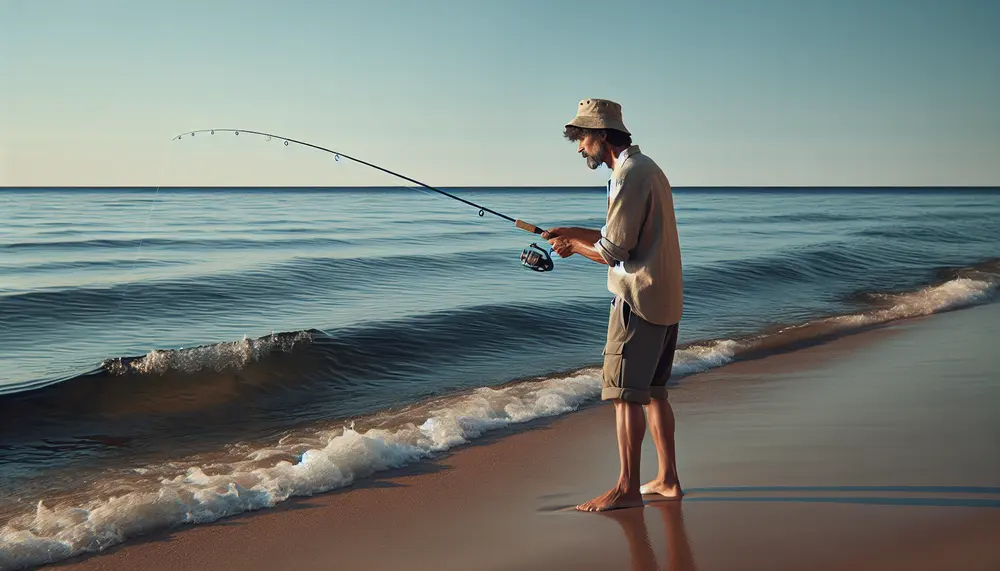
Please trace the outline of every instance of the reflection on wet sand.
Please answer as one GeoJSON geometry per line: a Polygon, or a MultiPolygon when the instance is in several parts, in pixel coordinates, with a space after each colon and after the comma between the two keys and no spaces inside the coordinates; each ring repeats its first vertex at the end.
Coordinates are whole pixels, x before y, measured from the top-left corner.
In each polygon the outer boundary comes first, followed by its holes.
{"type": "Polygon", "coordinates": [[[684,522],[681,502],[652,502],[640,509],[627,509],[597,512],[616,521],[620,526],[628,542],[632,571],[697,571],[697,566],[689,543],[684,522]],[[667,565],[660,568],[652,543],[659,538],[650,538],[645,519],[648,510],[659,512],[665,532],[667,559],[667,565]]]}

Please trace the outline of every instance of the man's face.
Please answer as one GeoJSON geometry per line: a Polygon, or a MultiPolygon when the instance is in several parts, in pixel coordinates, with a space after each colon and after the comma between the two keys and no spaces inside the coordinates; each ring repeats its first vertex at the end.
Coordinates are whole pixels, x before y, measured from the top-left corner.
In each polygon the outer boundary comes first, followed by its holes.
{"type": "Polygon", "coordinates": [[[595,170],[604,163],[603,156],[605,147],[603,138],[592,133],[588,133],[578,144],[578,152],[587,160],[587,165],[590,169],[595,170]]]}

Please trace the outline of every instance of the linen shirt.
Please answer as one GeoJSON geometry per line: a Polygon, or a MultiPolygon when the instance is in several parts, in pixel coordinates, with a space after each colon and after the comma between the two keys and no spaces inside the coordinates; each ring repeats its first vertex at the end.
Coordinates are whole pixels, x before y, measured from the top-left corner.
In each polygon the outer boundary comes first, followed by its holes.
{"type": "Polygon", "coordinates": [[[645,320],[655,324],[671,325],[680,321],[683,309],[683,282],[680,249],[671,188],[664,173],[652,159],[642,153],[637,145],[633,145],[621,153],[608,183],[608,205],[605,224],[601,229],[601,238],[594,246],[609,266],[607,286],[610,292],[624,299],[635,313],[645,320]]]}

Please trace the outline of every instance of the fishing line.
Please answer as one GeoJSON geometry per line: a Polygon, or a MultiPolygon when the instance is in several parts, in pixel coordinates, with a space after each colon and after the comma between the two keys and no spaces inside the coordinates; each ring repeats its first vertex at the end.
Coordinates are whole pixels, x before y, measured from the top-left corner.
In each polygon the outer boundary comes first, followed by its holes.
{"type": "MultiPolygon", "coordinates": [[[[143,228],[149,228],[149,224],[154,209],[157,203],[159,190],[161,188],[165,170],[168,162],[168,156],[172,155],[173,149],[162,155],[160,170],[158,178],[160,182],[156,187],[153,199],[145,222],[143,228]]],[[[125,287],[119,300],[118,305],[113,315],[117,316],[119,313],[130,285],[134,278],[130,278],[125,284],[125,287]]],[[[139,242],[134,260],[131,268],[129,274],[133,274],[139,258],[144,241],[144,236],[140,236],[139,242]]]]}
{"type": "MultiPolygon", "coordinates": [[[[176,136],[171,140],[179,140],[185,137],[191,138],[200,133],[209,133],[213,135],[224,132],[229,132],[238,137],[241,133],[255,135],[262,137],[267,141],[274,139],[282,141],[284,146],[294,144],[318,150],[334,155],[335,160],[346,159],[375,169],[418,185],[432,191],[474,207],[478,209],[479,216],[483,217],[487,212],[514,223],[516,227],[532,233],[541,235],[545,230],[539,227],[454,195],[404,175],[366,161],[351,156],[344,153],[306,142],[278,135],[250,130],[221,128],[223,129],[205,129],[185,132],[176,136]]],[[[536,244],[532,244],[523,250],[520,259],[522,265],[536,271],[550,271],[554,267],[551,257],[551,249],[547,251],[541,248],[536,244]]],[[[419,190],[408,187],[402,187],[412,190],[419,190]]]]}

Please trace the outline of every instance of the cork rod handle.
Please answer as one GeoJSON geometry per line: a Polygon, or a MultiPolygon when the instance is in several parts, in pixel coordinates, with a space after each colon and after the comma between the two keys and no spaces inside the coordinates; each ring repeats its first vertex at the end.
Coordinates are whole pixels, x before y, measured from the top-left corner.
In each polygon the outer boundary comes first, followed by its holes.
{"type": "Polygon", "coordinates": [[[519,219],[514,222],[517,227],[536,234],[543,234],[544,230],[535,226],[519,219]]]}

